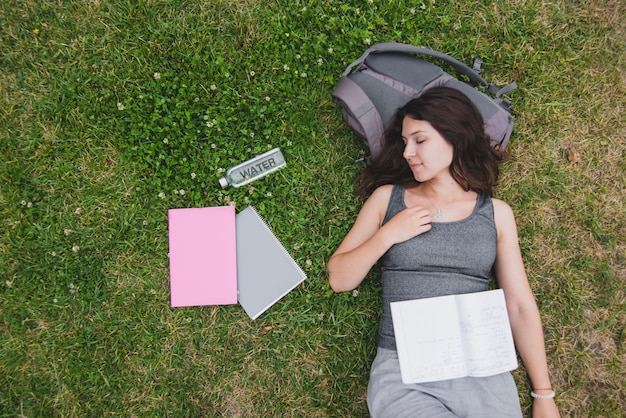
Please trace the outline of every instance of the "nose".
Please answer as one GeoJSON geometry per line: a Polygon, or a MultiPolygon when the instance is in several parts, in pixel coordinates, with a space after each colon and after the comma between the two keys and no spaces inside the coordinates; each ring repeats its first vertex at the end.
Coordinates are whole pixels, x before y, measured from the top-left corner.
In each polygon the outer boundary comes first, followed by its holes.
{"type": "Polygon", "coordinates": [[[413,141],[408,141],[405,145],[403,153],[403,157],[406,159],[415,156],[415,147],[413,143],[413,141]]]}

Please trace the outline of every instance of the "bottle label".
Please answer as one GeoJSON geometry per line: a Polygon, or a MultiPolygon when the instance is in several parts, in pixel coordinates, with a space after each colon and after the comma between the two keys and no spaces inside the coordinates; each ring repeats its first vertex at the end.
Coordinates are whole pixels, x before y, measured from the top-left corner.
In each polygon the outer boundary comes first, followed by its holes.
{"type": "Polygon", "coordinates": [[[229,185],[236,187],[241,186],[264,176],[286,165],[286,163],[283,155],[279,148],[274,149],[245,162],[234,167],[227,171],[227,177],[229,185]]]}
{"type": "Polygon", "coordinates": [[[239,171],[239,175],[243,178],[250,178],[258,175],[276,166],[277,165],[276,161],[272,156],[266,160],[262,161],[257,164],[242,168],[243,169],[239,171]]]}

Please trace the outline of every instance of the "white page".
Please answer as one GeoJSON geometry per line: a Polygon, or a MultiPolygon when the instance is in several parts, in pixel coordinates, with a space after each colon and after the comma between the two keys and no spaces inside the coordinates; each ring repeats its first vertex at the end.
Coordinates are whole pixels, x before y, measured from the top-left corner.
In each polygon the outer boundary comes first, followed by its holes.
{"type": "Polygon", "coordinates": [[[518,364],[503,291],[500,289],[489,291],[456,296],[459,318],[459,323],[467,359],[468,375],[473,376],[488,376],[516,369],[518,364]]]}
{"type": "Polygon", "coordinates": [[[403,383],[416,383],[443,380],[466,376],[467,372],[454,296],[446,296],[433,298],[396,302],[391,303],[392,317],[403,383]]]}

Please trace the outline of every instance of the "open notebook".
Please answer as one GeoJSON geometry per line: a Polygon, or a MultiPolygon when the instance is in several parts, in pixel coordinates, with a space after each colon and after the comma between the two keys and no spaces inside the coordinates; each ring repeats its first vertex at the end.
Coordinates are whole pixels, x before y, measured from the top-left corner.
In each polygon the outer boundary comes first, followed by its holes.
{"type": "Polygon", "coordinates": [[[512,370],[518,366],[516,353],[508,316],[503,289],[480,292],[395,302],[390,304],[402,379],[403,383],[418,383],[452,379],[467,376],[481,377],[494,375],[512,370]]]}
{"type": "Polygon", "coordinates": [[[237,280],[239,302],[250,318],[254,320],[285,295],[306,279],[306,275],[295,262],[253,207],[249,206],[236,215],[237,280]]]}

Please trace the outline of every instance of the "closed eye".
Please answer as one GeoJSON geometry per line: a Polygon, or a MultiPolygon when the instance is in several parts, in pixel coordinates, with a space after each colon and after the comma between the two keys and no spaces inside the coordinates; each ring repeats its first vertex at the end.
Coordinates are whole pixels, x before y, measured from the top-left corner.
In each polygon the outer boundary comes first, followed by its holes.
{"type": "Polygon", "coordinates": [[[419,144],[423,143],[427,140],[426,139],[420,138],[410,138],[408,139],[404,137],[403,136],[402,140],[405,145],[410,141],[415,142],[413,143],[419,144]]]}

